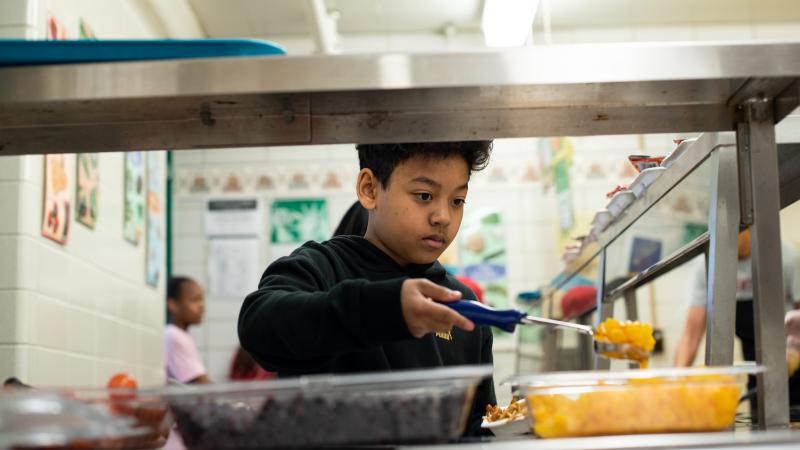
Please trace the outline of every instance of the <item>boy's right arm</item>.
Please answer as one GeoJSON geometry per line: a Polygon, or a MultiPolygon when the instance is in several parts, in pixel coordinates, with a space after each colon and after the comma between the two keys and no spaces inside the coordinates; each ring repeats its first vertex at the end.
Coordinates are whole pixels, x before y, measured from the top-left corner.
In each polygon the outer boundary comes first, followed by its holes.
{"type": "Polygon", "coordinates": [[[423,336],[432,331],[448,331],[454,325],[470,329],[473,324],[448,307],[434,303],[431,299],[450,301],[458,299],[461,295],[426,280],[401,278],[382,281],[369,281],[362,279],[346,280],[332,286],[327,284],[318,263],[308,256],[297,254],[277,261],[267,269],[257,290],[246,298],[241,310],[238,323],[239,338],[243,347],[269,370],[282,371],[311,370],[322,367],[337,354],[367,349],[385,342],[423,336]]]}

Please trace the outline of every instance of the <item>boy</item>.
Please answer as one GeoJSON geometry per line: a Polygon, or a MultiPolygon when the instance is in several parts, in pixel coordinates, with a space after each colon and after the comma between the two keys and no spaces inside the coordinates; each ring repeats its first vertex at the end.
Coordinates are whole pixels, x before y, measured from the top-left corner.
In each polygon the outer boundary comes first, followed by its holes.
{"type": "Polygon", "coordinates": [[[202,287],[192,279],[185,277],[171,277],[167,285],[167,303],[169,315],[169,322],[165,330],[165,357],[167,376],[185,384],[194,383],[206,384],[211,382],[201,361],[196,347],[191,337],[187,331],[190,326],[200,324],[203,318],[204,310],[204,293],[202,287]]]}
{"type": "MultiPolygon", "coordinates": [[[[365,236],[339,236],[322,243],[308,242],[287,257],[278,259],[266,269],[257,290],[246,298],[239,315],[238,330],[241,344],[266,370],[277,371],[281,377],[315,373],[384,371],[455,365],[492,363],[492,336],[489,327],[478,327],[449,307],[436,303],[475,298],[473,292],[449,275],[436,260],[454,239],[461,223],[470,173],[486,167],[491,149],[491,141],[357,145],[361,169],[358,175],[357,196],[369,215],[365,236]]],[[[486,403],[496,403],[492,379],[483,382],[476,393],[465,435],[481,435],[480,424],[486,403]]]]}

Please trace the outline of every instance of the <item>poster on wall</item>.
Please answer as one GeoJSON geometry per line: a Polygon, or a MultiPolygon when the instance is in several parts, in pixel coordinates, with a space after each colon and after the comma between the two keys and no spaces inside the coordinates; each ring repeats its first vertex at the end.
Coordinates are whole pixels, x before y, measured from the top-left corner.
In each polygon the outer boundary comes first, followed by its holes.
{"type": "Polygon", "coordinates": [[[162,201],[163,197],[162,176],[163,171],[161,164],[160,152],[147,152],[147,193],[146,226],[147,233],[146,244],[146,281],[149,286],[157,287],[161,274],[162,253],[164,246],[164,238],[162,226],[162,201]]]}
{"type": "Polygon", "coordinates": [[[497,212],[479,212],[465,219],[460,234],[460,273],[476,282],[484,290],[484,303],[499,308],[506,308],[508,304],[507,275],[506,264],[506,232],[501,214],[497,212]]]}
{"type": "Polygon", "coordinates": [[[135,245],[138,245],[142,237],[144,222],[145,197],[144,192],[144,167],[143,152],[127,152],[125,155],[125,187],[123,232],[125,240],[135,245]]]}
{"type": "Polygon", "coordinates": [[[97,40],[96,36],[92,28],[85,19],[81,18],[79,20],[79,39],[86,40],[97,40]]]}
{"type": "Polygon", "coordinates": [[[272,244],[301,244],[312,239],[319,242],[328,239],[330,232],[326,199],[292,199],[290,200],[277,200],[272,203],[270,210],[270,231],[272,244]]]}
{"type": "Polygon", "coordinates": [[[96,224],[98,211],[98,154],[81,153],[77,155],[77,180],[76,203],[76,217],[77,221],[91,229],[94,229],[96,224]]]}
{"type": "Polygon", "coordinates": [[[61,154],[44,155],[44,192],[43,205],[42,236],[64,245],[68,241],[70,214],[69,189],[70,181],[66,166],[65,155],[61,154]]]}
{"type": "Polygon", "coordinates": [[[48,13],[47,19],[46,38],[48,40],[67,40],[67,30],[65,26],[61,20],[51,13],[48,13]]]}
{"type": "Polygon", "coordinates": [[[633,240],[631,247],[631,252],[628,271],[632,274],[638,273],[643,271],[658,263],[661,258],[662,248],[662,243],[660,240],[652,239],[636,236],[633,240]]]}
{"type": "Polygon", "coordinates": [[[541,164],[544,169],[543,187],[546,194],[552,187],[555,195],[558,217],[558,228],[557,243],[558,247],[563,247],[570,241],[570,237],[577,231],[573,201],[573,188],[570,175],[575,151],[573,143],[569,138],[561,137],[553,137],[538,140],[538,151],[541,164]]]}

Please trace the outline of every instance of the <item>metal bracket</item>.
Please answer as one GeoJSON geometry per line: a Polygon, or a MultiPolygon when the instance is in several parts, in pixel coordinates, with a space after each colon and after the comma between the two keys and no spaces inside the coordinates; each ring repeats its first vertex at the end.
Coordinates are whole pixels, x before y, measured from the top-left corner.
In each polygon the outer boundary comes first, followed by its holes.
{"type": "Polygon", "coordinates": [[[771,109],[773,105],[769,98],[763,97],[750,97],[739,105],[739,109],[744,113],[743,120],[749,122],[758,122],[771,121],[773,115],[771,109]]]}
{"type": "Polygon", "coordinates": [[[737,162],[740,184],[739,183],[740,221],[742,226],[749,226],[753,224],[753,207],[750,153],[751,149],[750,138],[750,123],[758,123],[771,120],[771,110],[773,103],[767,97],[750,97],[737,106],[740,114],[737,126],[737,162]]]}
{"type": "Polygon", "coordinates": [[[749,129],[749,122],[739,122],[737,125],[737,164],[739,180],[740,225],[747,227],[753,224],[753,208],[750,154],[749,129]]]}
{"type": "Polygon", "coordinates": [[[203,125],[210,126],[214,126],[216,122],[210,107],[209,103],[203,102],[201,106],[200,119],[203,125]]]}
{"type": "Polygon", "coordinates": [[[284,98],[282,104],[283,102],[283,107],[281,112],[283,117],[284,122],[287,124],[294,122],[295,118],[295,113],[292,107],[292,101],[288,98],[284,98]]]}

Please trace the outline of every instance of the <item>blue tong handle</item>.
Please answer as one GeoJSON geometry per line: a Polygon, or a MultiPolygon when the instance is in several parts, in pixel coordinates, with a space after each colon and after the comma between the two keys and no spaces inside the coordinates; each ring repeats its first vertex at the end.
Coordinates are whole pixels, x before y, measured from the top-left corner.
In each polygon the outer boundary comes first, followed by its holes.
{"type": "Polygon", "coordinates": [[[451,308],[463,316],[469,319],[476,325],[483,325],[494,326],[505,330],[509,332],[513,332],[515,328],[527,314],[525,312],[513,309],[501,310],[487,306],[475,301],[467,300],[462,300],[453,302],[442,302],[442,304],[451,308]]]}

